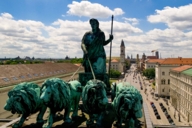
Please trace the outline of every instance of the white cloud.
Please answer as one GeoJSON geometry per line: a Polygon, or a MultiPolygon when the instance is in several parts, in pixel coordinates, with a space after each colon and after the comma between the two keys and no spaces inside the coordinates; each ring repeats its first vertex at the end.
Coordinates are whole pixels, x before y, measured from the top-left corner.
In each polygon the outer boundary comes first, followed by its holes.
{"type": "Polygon", "coordinates": [[[111,15],[115,15],[115,16],[124,14],[123,10],[120,8],[116,8],[113,10],[109,9],[109,8],[98,3],[92,3],[88,1],[83,1],[79,2],[73,1],[72,4],[70,4],[68,5],[69,9],[70,10],[66,12],[70,15],[81,16],[79,17],[83,16],[91,18],[91,17],[98,18],[107,18],[111,16],[111,15]]]}
{"type": "Polygon", "coordinates": [[[1,16],[2,18],[11,19],[13,18],[11,14],[7,13],[1,13],[1,16]]]}
{"type": "Polygon", "coordinates": [[[152,15],[151,15],[147,17],[149,22],[154,23],[164,23],[170,28],[172,28],[182,30],[192,30],[192,15],[191,17],[192,11],[192,4],[188,4],[190,5],[181,6],[177,8],[175,7],[164,7],[164,9],[160,10],[156,10],[156,14],[152,15]]]}
{"type": "Polygon", "coordinates": [[[124,20],[131,23],[132,25],[136,25],[139,24],[139,20],[135,18],[129,18],[123,17],[124,20]]]}
{"type": "MultiPolygon", "coordinates": [[[[88,21],[80,21],[82,20],[75,21],[58,19],[54,21],[51,25],[46,25],[42,22],[31,20],[15,20],[11,14],[7,13],[2,13],[0,17],[0,57],[14,57],[18,56],[22,57],[26,56],[59,58],[63,58],[67,55],[71,57],[82,57],[83,53],[80,46],[81,44],[81,40],[85,32],[92,30],[88,21]]],[[[163,30],[159,29],[153,29],[146,32],[135,26],[134,25],[139,23],[139,20],[135,18],[123,18],[126,22],[119,21],[118,22],[116,18],[113,23],[113,32],[114,38],[112,46],[112,56],[120,56],[120,47],[121,41],[123,38],[126,48],[126,55],[133,55],[135,58],[137,53],[140,55],[144,53],[147,55],[151,55],[151,50],[158,49],[162,57],[169,57],[172,55],[186,57],[191,57],[191,53],[192,31],[182,31],[187,27],[185,22],[191,22],[188,19],[184,20],[174,20],[173,15],[175,13],[175,17],[179,17],[177,9],[183,8],[181,6],[174,11],[176,12],[172,11],[173,14],[166,14],[162,11],[173,9],[173,8],[168,7],[154,15],[149,16],[148,20],[153,23],[157,23],[161,22],[166,23],[169,27],[163,30]]],[[[93,4],[87,1],[83,1],[79,3],[72,2],[71,6],[77,6],[79,4],[79,8],[74,9],[74,7],[70,7],[68,12],[74,12],[70,15],[87,16],[87,17],[101,15],[100,18],[110,16],[112,10],[99,4],[93,4]],[[102,14],[100,14],[93,10],[88,12],[80,12],[80,14],[77,13],[81,7],[88,7],[90,6],[99,9],[100,7],[102,14]],[[82,2],[87,2],[88,5],[86,5],[82,2]]],[[[106,21],[99,20],[100,24],[100,28],[105,32],[106,39],[108,39],[111,31],[111,21],[106,21]]],[[[107,57],[109,55],[109,43],[105,48],[107,57]]],[[[112,11],[119,15],[121,15],[121,10],[119,14],[117,9],[112,11]]],[[[183,7],[188,7],[189,5],[183,7]]],[[[186,12],[183,13],[186,15],[186,12]]]]}
{"type": "MultiPolygon", "coordinates": [[[[24,56],[47,57],[64,57],[67,55],[73,57],[77,56],[78,57],[82,57],[83,53],[80,46],[81,44],[81,40],[85,32],[92,30],[88,21],[77,21],[63,20],[59,19],[54,22],[49,26],[44,25],[42,22],[29,20],[22,20],[6,19],[1,16],[0,19],[1,24],[0,25],[0,45],[1,57],[8,56],[14,57],[19,56],[23,57],[24,56]]],[[[114,42],[113,46],[115,50],[116,47],[118,51],[114,51],[113,54],[118,54],[119,51],[120,41],[127,36],[133,34],[142,33],[142,30],[133,26],[128,23],[119,22],[114,20],[114,42]]],[[[111,31],[111,21],[99,21],[101,30],[105,32],[106,39],[108,39],[111,31]]],[[[109,45],[105,47],[106,51],[110,50],[109,49],[109,45]]]]}

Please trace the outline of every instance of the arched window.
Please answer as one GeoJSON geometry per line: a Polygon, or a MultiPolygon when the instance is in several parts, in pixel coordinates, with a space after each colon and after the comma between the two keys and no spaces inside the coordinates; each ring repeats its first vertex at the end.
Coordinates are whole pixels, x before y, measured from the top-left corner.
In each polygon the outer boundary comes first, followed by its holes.
{"type": "Polygon", "coordinates": [[[165,75],[165,72],[162,72],[162,75],[165,75]]]}

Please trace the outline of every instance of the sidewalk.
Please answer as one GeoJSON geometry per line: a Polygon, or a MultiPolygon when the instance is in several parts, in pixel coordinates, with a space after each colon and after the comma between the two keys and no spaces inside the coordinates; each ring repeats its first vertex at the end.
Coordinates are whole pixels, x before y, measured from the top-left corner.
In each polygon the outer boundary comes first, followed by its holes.
{"type": "Polygon", "coordinates": [[[171,125],[168,121],[168,120],[165,115],[160,106],[159,103],[162,103],[167,110],[168,113],[173,120],[176,126],[189,126],[189,123],[185,120],[187,119],[183,119],[182,115],[180,118],[181,122],[178,121],[178,112],[176,112],[176,116],[175,117],[177,118],[174,118],[174,114],[175,110],[173,106],[171,106],[170,102],[167,106],[166,102],[162,99],[164,98],[160,98],[157,100],[154,99],[153,96],[150,91],[153,88],[148,84],[152,84],[147,80],[143,80],[142,76],[140,75],[142,79],[142,84],[143,82],[143,81],[145,82],[145,86],[147,89],[146,95],[147,93],[148,95],[148,108],[151,113],[150,115],[152,120],[153,124],[160,125],[171,125]],[[153,116],[154,114],[153,110],[151,106],[150,102],[153,102],[155,105],[158,111],[160,116],[161,116],[161,119],[159,120],[155,119],[157,118],[153,116]],[[169,110],[168,108],[169,106],[169,110]]]}

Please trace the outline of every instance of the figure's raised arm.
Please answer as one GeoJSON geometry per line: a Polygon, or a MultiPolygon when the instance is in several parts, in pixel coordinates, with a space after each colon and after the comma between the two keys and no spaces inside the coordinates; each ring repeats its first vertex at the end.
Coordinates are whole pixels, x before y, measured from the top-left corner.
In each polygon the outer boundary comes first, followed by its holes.
{"type": "Polygon", "coordinates": [[[110,34],[109,37],[109,39],[104,42],[104,45],[106,45],[113,40],[113,35],[110,34]]]}

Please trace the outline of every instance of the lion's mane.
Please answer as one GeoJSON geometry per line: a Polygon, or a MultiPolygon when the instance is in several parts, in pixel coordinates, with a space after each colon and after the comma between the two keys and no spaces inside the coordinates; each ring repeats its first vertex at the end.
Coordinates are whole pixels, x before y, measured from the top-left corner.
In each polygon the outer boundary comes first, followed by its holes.
{"type": "Polygon", "coordinates": [[[124,119],[124,120],[129,119],[132,117],[134,118],[138,118],[142,117],[142,110],[141,112],[142,106],[142,97],[139,91],[133,86],[128,86],[119,91],[116,96],[112,104],[114,108],[117,115],[118,116],[124,119]]]}
{"type": "Polygon", "coordinates": [[[61,110],[67,106],[70,105],[70,89],[68,83],[67,83],[62,80],[58,78],[50,78],[52,79],[47,79],[43,84],[41,89],[45,87],[47,88],[50,87],[52,92],[52,96],[48,105],[48,107],[58,110],[61,110]]]}
{"type": "MultiPolygon", "coordinates": [[[[102,89],[102,94],[105,98],[106,94],[106,91],[105,90],[106,86],[105,83],[99,80],[89,80],[86,85],[83,89],[82,96],[83,105],[85,110],[85,112],[92,113],[94,113],[96,109],[102,111],[99,109],[103,109],[99,107],[98,104],[97,98],[99,98],[95,96],[97,95],[93,95],[90,91],[93,87],[94,88],[97,90],[97,86],[100,86],[102,89]]],[[[101,98],[100,100],[102,100],[101,98]]]]}
{"type": "Polygon", "coordinates": [[[20,114],[27,113],[34,113],[38,111],[40,106],[42,105],[42,102],[40,102],[40,87],[37,85],[33,83],[29,82],[23,82],[25,83],[21,83],[15,86],[12,90],[8,92],[9,100],[8,98],[9,102],[8,101],[7,105],[11,106],[11,110],[16,112],[20,114]],[[17,99],[21,99],[18,101],[17,103],[17,99]]]}

